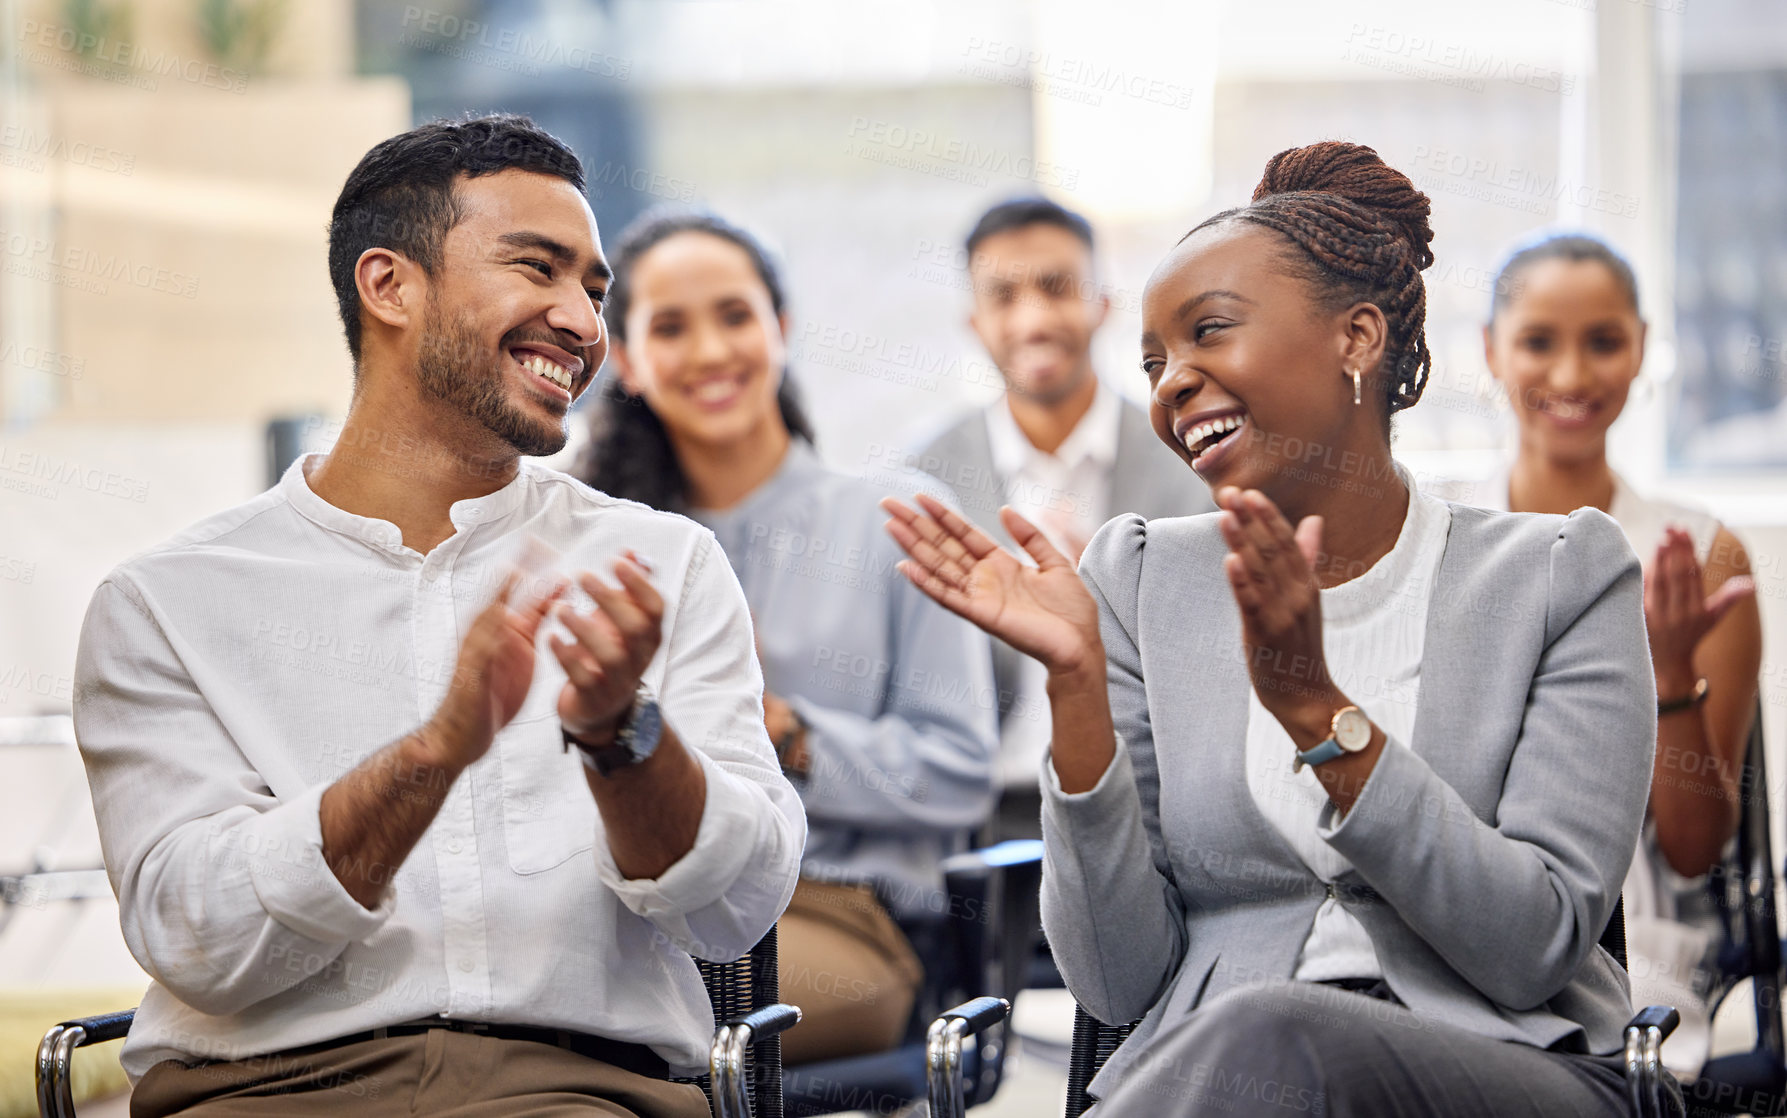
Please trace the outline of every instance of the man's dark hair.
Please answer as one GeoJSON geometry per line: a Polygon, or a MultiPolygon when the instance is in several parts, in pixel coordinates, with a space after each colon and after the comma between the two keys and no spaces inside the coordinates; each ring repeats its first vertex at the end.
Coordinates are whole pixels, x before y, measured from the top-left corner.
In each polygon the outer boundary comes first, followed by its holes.
{"type": "Polygon", "coordinates": [[[1091,224],[1082,216],[1042,196],[1028,196],[1005,200],[983,213],[967,236],[965,246],[970,262],[981,243],[990,236],[1033,225],[1051,225],[1068,231],[1084,243],[1090,252],[1095,248],[1091,224]]]}
{"type": "Polygon", "coordinates": [[[354,275],[358,258],[371,247],[387,248],[414,261],[432,278],[441,264],[445,236],[464,216],[453,189],[456,176],[474,177],[514,169],[561,177],[582,192],[586,179],[578,157],[563,143],[521,115],[499,114],[455,121],[437,120],[385,140],[373,147],[350,173],[334,206],[329,232],[328,265],[349,349],[357,368],[361,353],[360,303],[354,275]]]}

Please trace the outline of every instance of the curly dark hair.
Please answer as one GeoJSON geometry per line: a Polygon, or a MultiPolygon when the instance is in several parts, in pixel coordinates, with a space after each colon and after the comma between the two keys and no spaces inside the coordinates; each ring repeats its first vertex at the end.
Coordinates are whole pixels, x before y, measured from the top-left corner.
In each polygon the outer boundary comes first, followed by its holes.
{"type": "MultiPolygon", "coordinates": [[[[688,510],[688,482],[662,423],[643,398],[628,393],[615,374],[605,375],[590,409],[590,440],[573,473],[597,490],[667,511],[682,513],[688,510]]],[[[625,344],[626,318],[631,303],[630,274],[643,254],[673,235],[695,232],[716,237],[743,249],[766,288],[774,311],[780,316],[786,306],[779,271],[760,242],[745,230],[708,211],[660,208],[648,211],[624,229],[608,261],[614,272],[603,311],[611,338],[625,344]]],[[[784,368],[777,395],[782,420],[792,436],[813,444],[814,436],[790,373],[784,368]]]]}
{"type": "Polygon", "coordinates": [[[407,256],[432,277],[440,266],[445,237],[464,216],[452,189],[457,176],[475,177],[515,169],[561,177],[582,192],[586,181],[580,161],[570,148],[522,115],[497,114],[455,121],[437,120],[380,142],[367,152],[348,176],[335,203],[329,228],[328,267],[347,341],[357,371],[361,350],[360,302],[354,275],[359,257],[370,247],[386,248],[407,256]]]}
{"type": "Polygon", "coordinates": [[[1341,142],[1326,141],[1280,152],[1269,161],[1249,205],[1214,215],[1188,233],[1219,223],[1238,220],[1272,229],[1300,251],[1287,257],[1296,271],[1317,293],[1323,305],[1336,310],[1364,301],[1379,307],[1389,330],[1382,365],[1370,379],[1383,387],[1389,414],[1412,406],[1420,399],[1431,373],[1432,357],[1425,335],[1426,292],[1421,272],[1433,264],[1430,200],[1406,176],[1385,164],[1371,147],[1341,142]]]}

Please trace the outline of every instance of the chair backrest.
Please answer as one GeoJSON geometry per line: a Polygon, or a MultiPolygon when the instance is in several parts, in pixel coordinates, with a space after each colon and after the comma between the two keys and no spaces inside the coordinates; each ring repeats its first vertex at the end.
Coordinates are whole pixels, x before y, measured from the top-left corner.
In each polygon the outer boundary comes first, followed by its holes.
{"type": "Polygon", "coordinates": [[[1616,901],[1616,905],[1599,939],[1599,945],[1611,955],[1623,970],[1629,969],[1627,941],[1622,894],[1616,901]]]}
{"type": "Polygon", "coordinates": [[[1707,886],[1723,928],[1716,979],[1706,1001],[1714,1014],[1742,979],[1750,978],[1757,1040],[1752,1050],[1709,1058],[1695,1082],[1683,1085],[1693,1106],[1719,1100],[1713,1109],[1722,1114],[1737,1109],[1776,1112],[1787,1089],[1787,1044],[1782,1020],[1783,958],[1776,904],[1776,885],[1771,836],[1760,697],[1753,715],[1740,782],[1740,821],[1735,839],[1724,860],[1709,873],[1707,886]]]}
{"type": "MultiPolygon", "coordinates": [[[[716,1025],[779,1002],[777,932],[773,926],[747,956],[726,964],[696,960],[713,1009],[716,1025]]],[[[779,1035],[752,1044],[747,1059],[747,1076],[750,1086],[753,1118],[783,1118],[781,1045],[779,1035]]],[[[708,1096],[710,1109],[714,1108],[710,1076],[703,1075],[687,1081],[699,1085],[708,1096]]]]}
{"type": "Polygon", "coordinates": [[[1109,1057],[1129,1036],[1139,1022],[1113,1026],[1097,1020],[1076,1003],[1076,1009],[1067,1083],[1066,1118],[1078,1118],[1091,1106],[1092,1100],[1086,1088],[1109,1057]]]}

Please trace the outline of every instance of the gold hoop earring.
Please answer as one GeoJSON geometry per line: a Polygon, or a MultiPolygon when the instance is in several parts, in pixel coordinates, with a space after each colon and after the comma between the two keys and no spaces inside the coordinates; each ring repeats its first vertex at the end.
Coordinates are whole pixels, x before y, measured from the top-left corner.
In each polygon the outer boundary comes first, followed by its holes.
{"type": "Polygon", "coordinates": [[[1356,406],[1362,404],[1361,391],[1361,369],[1355,368],[1350,371],[1353,384],[1353,402],[1356,406]]]}

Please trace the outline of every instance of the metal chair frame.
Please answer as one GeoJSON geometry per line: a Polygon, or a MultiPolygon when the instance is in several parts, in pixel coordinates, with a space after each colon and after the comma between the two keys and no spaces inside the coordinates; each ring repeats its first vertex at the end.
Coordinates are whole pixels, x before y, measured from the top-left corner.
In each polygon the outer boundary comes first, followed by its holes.
{"type": "Polygon", "coordinates": [[[854,1057],[802,1065],[791,1071],[788,1113],[813,1115],[860,1108],[894,1113],[929,1097],[934,1118],[942,1118],[988,1101],[1000,1085],[1008,1042],[1006,1020],[1010,1004],[1024,984],[1029,959],[1041,937],[1039,908],[1042,843],[1035,840],[1013,840],[951,856],[942,863],[947,904],[941,917],[907,931],[920,933],[927,972],[907,1038],[891,1053],[868,1058],[868,1068],[854,1057]],[[815,1105],[802,1087],[815,1081],[845,1088],[815,1105]],[[911,1049],[911,1061],[890,1077],[884,1057],[911,1049]]]}
{"type": "Polygon", "coordinates": [[[1012,1006],[1006,999],[987,996],[975,999],[947,1011],[934,1020],[928,1031],[926,1046],[927,1081],[930,1118],[962,1118],[966,1109],[962,1060],[964,1041],[1006,1020],[1012,1006]]]}

